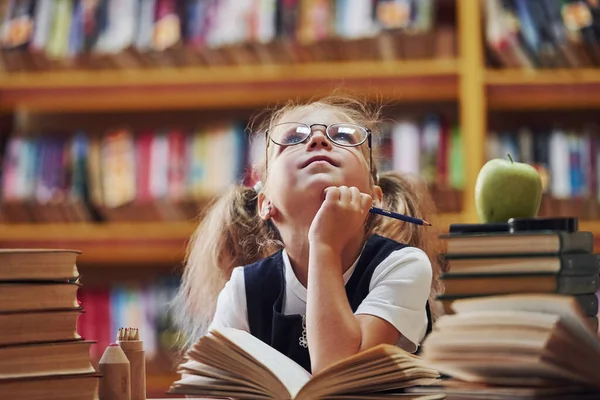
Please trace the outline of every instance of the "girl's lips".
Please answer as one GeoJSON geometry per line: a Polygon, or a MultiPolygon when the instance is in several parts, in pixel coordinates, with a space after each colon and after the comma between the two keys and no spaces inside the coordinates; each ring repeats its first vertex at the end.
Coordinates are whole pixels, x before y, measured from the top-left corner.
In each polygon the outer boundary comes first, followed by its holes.
{"type": "Polygon", "coordinates": [[[315,162],[326,162],[332,165],[332,166],[339,167],[339,164],[329,157],[324,155],[318,155],[310,158],[303,163],[300,168],[304,168],[311,164],[315,162]]]}

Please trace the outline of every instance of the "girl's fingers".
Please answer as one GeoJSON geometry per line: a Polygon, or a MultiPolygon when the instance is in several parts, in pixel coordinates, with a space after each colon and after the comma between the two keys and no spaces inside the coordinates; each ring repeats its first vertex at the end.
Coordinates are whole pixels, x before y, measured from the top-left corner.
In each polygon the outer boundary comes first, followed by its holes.
{"type": "Polygon", "coordinates": [[[342,204],[350,204],[352,200],[352,194],[350,190],[347,186],[340,186],[339,189],[340,195],[340,199],[339,199],[342,204]]]}
{"type": "Polygon", "coordinates": [[[360,200],[361,208],[366,211],[368,211],[372,206],[373,200],[371,195],[361,193],[360,196],[360,200]]]}
{"type": "Polygon", "coordinates": [[[325,189],[325,201],[339,201],[340,199],[340,191],[338,187],[333,187],[333,186],[325,189]]]}
{"type": "Polygon", "coordinates": [[[332,186],[325,189],[325,201],[334,202],[339,202],[346,205],[354,204],[360,207],[361,209],[366,210],[372,206],[372,197],[367,194],[361,193],[359,189],[355,187],[350,187],[345,186],[335,187],[332,186]]]}
{"type": "Polygon", "coordinates": [[[360,206],[361,202],[361,193],[358,188],[354,187],[351,187],[350,190],[352,198],[352,203],[358,205],[356,206],[360,206]]]}

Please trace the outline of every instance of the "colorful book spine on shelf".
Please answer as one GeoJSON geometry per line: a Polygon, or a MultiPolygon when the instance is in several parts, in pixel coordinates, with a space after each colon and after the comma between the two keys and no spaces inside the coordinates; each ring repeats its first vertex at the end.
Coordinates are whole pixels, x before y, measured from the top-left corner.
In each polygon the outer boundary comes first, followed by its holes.
{"type": "Polygon", "coordinates": [[[580,68],[600,66],[600,7],[597,2],[573,0],[564,1],[522,0],[485,0],[484,5],[484,35],[487,48],[488,61],[492,66],[504,68],[580,68]]]}
{"type": "Polygon", "coordinates": [[[80,0],[51,0],[29,1],[9,1],[1,10],[3,14],[3,28],[0,32],[0,45],[3,52],[4,67],[9,70],[38,70],[71,67],[127,68],[151,65],[166,66],[205,64],[234,64],[375,59],[451,58],[456,55],[454,27],[441,17],[454,12],[453,8],[431,0],[396,0],[358,1],[298,0],[247,2],[240,3],[221,0],[103,0],[91,2],[80,0]]]}
{"type": "Polygon", "coordinates": [[[247,137],[239,123],[225,123],[210,127],[202,127],[190,132],[177,129],[171,129],[136,132],[124,128],[112,129],[101,135],[87,134],[83,131],[72,133],[26,135],[16,134],[8,138],[2,158],[2,182],[1,207],[6,222],[83,222],[97,220],[183,220],[194,218],[204,202],[228,189],[230,184],[241,181],[246,169],[247,137]]]}
{"type": "Polygon", "coordinates": [[[411,118],[401,118],[396,122],[384,127],[377,152],[380,171],[396,171],[422,177],[430,188],[435,199],[438,209],[447,212],[459,212],[461,208],[461,202],[460,193],[463,188],[462,150],[460,128],[449,121],[447,116],[440,114],[431,114],[419,119],[411,118]]]}
{"type": "Polygon", "coordinates": [[[114,336],[120,327],[129,326],[137,326],[141,334],[148,362],[161,364],[167,366],[171,364],[162,362],[172,357],[177,350],[178,333],[173,323],[170,307],[179,283],[178,276],[167,276],[154,283],[120,283],[107,286],[94,286],[79,289],[78,298],[86,310],[78,319],[77,331],[82,337],[97,341],[90,349],[91,359],[97,363],[107,345],[115,340],[114,336]]]}
{"type": "MultiPolygon", "coordinates": [[[[208,124],[194,129],[183,129],[171,127],[135,130],[122,127],[110,129],[100,134],[79,129],[71,133],[17,133],[8,137],[2,159],[0,208],[4,222],[15,223],[39,222],[144,221],[180,221],[193,219],[207,202],[225,192],[235,183],[251,186],[259,179],[255,169],[264,159],[266,142],[263,135],[248,136],[241,121],[208,124]]],[[[398,118],[398,122],[388,124],[374,141],[374,160],[380,172],[392,170],[421,176],[434,192],[440,211],[455,212],[460,210],[459,194],[462,188],[461,156],[460,131],[443,115],[431,114],[424,117],[398,118]]]]}
{"type": "Polygon", "coordinates": [[[597,219],[600,214],[598,207],[600,196],[598,178],[598,156],[600,152],[597,129],[592,124],[580,129],[554,128],[542,129],[533,129],[526,126],[513,130],[492,131],[487,134],[486,159],[503,158],[510,153],[515,161],[528,163],[537,168],[542,178],[544,194],[540,215],[552,215],[577,216],[581,219],[591,220],[597,219]]]}

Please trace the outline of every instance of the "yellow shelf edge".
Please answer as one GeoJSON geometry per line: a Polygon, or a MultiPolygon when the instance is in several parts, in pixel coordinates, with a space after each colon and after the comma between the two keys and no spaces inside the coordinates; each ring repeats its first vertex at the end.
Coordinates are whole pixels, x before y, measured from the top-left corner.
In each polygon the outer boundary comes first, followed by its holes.
{"type": "Polygon", "coordinates": [[[249,82],[256,83],[335,79],[362,79],[366,78],[442,76],[458,74],[458,59],[430,59],[432,60],[386,61],[377,60],[371,61],[325,62],[299,64],[288,64],[224,66],[210,66],[176,67],[144,69],[86,70],[6,73],[0,74],[0,86],[1,90],[76,88],[81,87],[92,88],[118,85],[137,86],[153,86],[249,82]]]}
{"type": "Polygon", "coordinates": [[[589,231],[595,234],[594,235],[594,236],[598,236],[597,240],[600,240],[600,220],[595,221],[589,220],[587,221],[579,221],[579,231],[589,231]]]}
{"type": "MultiPolygon", "coordinates": [[[[196,228],[199,222],[186,221],[184,222],[122,222],[100,223],[68,223],[60,224],[56,223],[0,224],[0,244],[7,241],[14,242],[38,242],[42,241],[53,242],[63,242],[70,239],[74,242],[105,241],[128,241],[163,240],[167,241],[188,240],[196,228]]],[[[431,223],[436,222],[436,226],[441,228],[453,223],[465,222],[465,216],[462,212],[454,213],[438,213],[433,217],[431,223]]]]}
{"type": "Polygon", "coordinates": [[[464,213],[456,212],[458,213],[442,213],[437,215],[430,221],[436,229],[443,233],[448,231],[450,224],[461,223],[465,222],[466,216],[464,213]]]}
{"type": "MultiPolygon", "coordinates": [[[[0,248],[64,248],[78,250],[83,253],[78,257],[78,266],[128,267],[146,268],[151,267],[173,267],[181,265],[185,257],[186,249],[192,234],[197,225],[197,222],[148,222],[132,223],[116,222],[104,224],[79,224],[75,223],[55,224],[0,224],[0,248]]],[[[461,213],[443,213],[435,216],[432,222],[441,233],[447,231],[449,224],[461,222],[461,213]]]]}
{"type": "Polygon", "coordinates": [[[172,267],[180,264],[184,259],[188,242],[196,226],[194,222],[148,222],[134,223],[117,222],[102,224],[85,223],[45,224],[0,224],[0,248],[54,248],[71,249],[81,251],[77,264],[81,266],[97,265],[101,266],[172,267]]]}
{"type": "Polygon", "coordinates": [[[485,71],[485,84],[491,86],[533,85],[582,85],[587,84],[600,83],[600,69],[588,68],[584,69],[509,69],[491,70],[489,69],[485,71]]]}
{"type": "Polygon", "coordinates": [[[457,101],[459,76],[457,59],[433,59],[434,60],[336,62],[320,63],[207,67],[191,67],[137,70],[29,72],[0,74],[0,111],[61,113],[72,112],[148,111],[156,110],[265,107],[281,101],[307,99],[339,89],[346,89],[358,95],[373,99],[400,102],[430,102],[457,101]]]}
{"type": "Polygon", "coordinates": [[[162,239],[177,239],[189,237],[197,225],[197,222],[113,222],[109,223],[81,223],[47,224],[43,223],[19,224],[0,224],[0,240],[21,241],[61,241],[68,240],[79,241],[102,240],[124,240],[131,239],[135,240],[162,239]]]}

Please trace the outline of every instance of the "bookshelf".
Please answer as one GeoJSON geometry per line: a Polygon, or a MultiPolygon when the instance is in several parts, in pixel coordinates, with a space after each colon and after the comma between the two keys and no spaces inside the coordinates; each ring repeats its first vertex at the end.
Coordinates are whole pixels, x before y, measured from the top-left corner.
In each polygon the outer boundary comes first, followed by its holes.
{"type": "MultiPolygon", "coordinates": [[[[600,72],[597,68],[561,69],[492,68],[486,65],[481,23],[483,12],[481,2],[469,0],[443,1],[445,6],[455,7],[457,54],[455,58],[396,60],[333,61],[293,64],[270,64],[161,67],[138,69],[78,70],[39,72],[0,72],[0,111],[19,115],[116,112],[127,111],[150,112],[155,110],[220,109],[258,108],[291,98],[306,98],[338,88],[350,89],[360,94],[401,104],[455,102],[458,106],[464,157],[463,164],[465,177],[462,212],[440,215],[443,226],[453,222],[473,222],[477,220],[473,196],[476,176],[484,162],[485,138],[489,111],[593,108],[600,105],[600,72]]],[[[98,225],[50,225],[44,227],[21,225],[0,227],[0,238],[4,244],[32,243],[39,244],[60,243],[76,236],[87,243],[101,243],[82,257],[82,262],[113,264],[125,257],[124,264],[142,264],[149,260],[170,261],[169,254],[172,248],[168,238],[173,237],[173,243],[180,243],[193,229],[191,223],[160,223],[138,224],[139,230],[151,235],[146,239],[168,243],[145,253],[137,253],[134,243],[124,246],[131,249],[126,257],[117,251],[106,255],[103,238],[108,235],[127,241],[128,235],[138,235],[127,224],[111,223],[98,225]],[[71,237],[69,232],[78,232],[71,237]]]]}
{"type": "Polygon", "coordinates": [[[143,268],[157,266],[170,267],[180,264],[185,252],[185,246],[196,225],[194,222],[143,222],[137,223],[116,222],[112,223],[28,224],[0,224],[0,247],[7,248],[30,247],[69,248],[84,249],[77,263],[82,267],[94,266],[111,267],[128,267],[143,268]]]}
{"type": "Polygon", "coordinates": [[[366,61],[318,63],[295,65],[264,65],[201,67],[186,67],[175,70],[154,68],[141,71],[129,70],[10,73],[0,77],[1,98],[0,109],[33,112],[78,112],[206,108],[260,107],[290,98],[307,98],[342,87],[364,96],[402,102],[456,101],[458,93],[458,66],[455,59],[442,60],[388,61],[384,62],[366,61]],[[432,86],[436,87],[435,91],[427,90],[432,86]]]}
{"type": "Polygon", "coordinates": [[[461,0],[457,3],[457,18],[458,44],[460,51],[460,91],[459,101],[460,119],[464,158],[463,162],[464,174],[464,190],[462,210],[462,222],[477,222],[477,216],[475,204],[475,199],[473,195],[478,172],[484,162],[484,133],[486,129],[485,116],[486,112],[484,91],[482,87],[484,69],[483,68],[483,50],[480,40],[481,2],[461,0]]]}
{"type": "Polygon", "coordinates": [[[485,84],[488,107],[492,110],[506,110],[575,109],[600,107],[600,70],[587,68],[583,69],[526,70],[519,69],[489,70],[485,73],[485,84]]]}
{"type": "MultiPolygon", "coordinates": [[[[171,268],[180,264],[185,253],[186,245],[197,224],[194,220],[182,222],[130,222],[92,223],[46,224],[0,224],[0,248],[41,247],[86,249],[79,258],[78,264],[83,267],[121,268],[126,267],[136,268],[157,267],[171,268]]],[[[431,222],[442,230],[451,223],[463,221],[462,213],[440,213],[431,222]]]]}
{"type": "Polygon", "coordinates": [[[529,87],[534,86],[549,86],[551,85],[560,86],[600,84],[600,72],[598,69],[586,68],[584,69],[558,69],[546,70],[524,69],[507,69],[497,70],[491,69],[486,71],[485,76],[485,81],[488,86],[502,86],[525,85],[529,87]]]}

